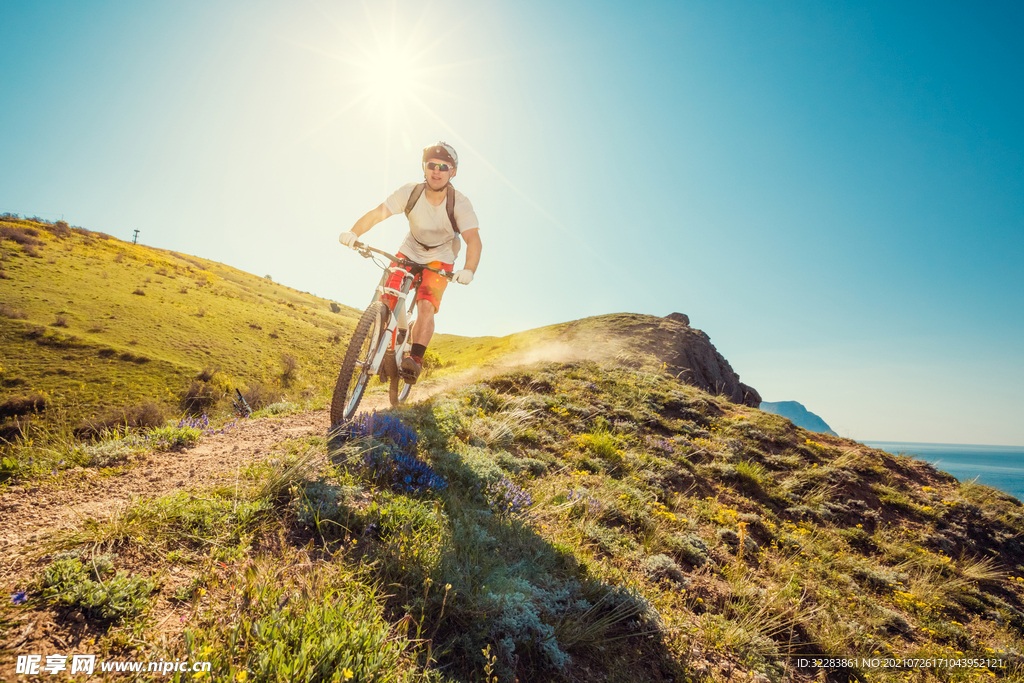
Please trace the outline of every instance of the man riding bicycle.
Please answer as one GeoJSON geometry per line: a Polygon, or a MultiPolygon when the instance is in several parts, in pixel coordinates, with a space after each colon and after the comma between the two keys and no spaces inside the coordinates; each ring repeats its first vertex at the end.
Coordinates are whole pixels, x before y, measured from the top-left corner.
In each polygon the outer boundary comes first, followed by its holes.
{"type": "MultiPolygon", "coordinates": [[[[452,271],[460,248],[459,236],[465,239],[467,247],[464,269],[454,272],[453,280],[466,286],[470,283],[478,266],[482,248],[477,217],[469,200],[450,184],[457,172],[458,158],[454,148],[442,141],[423,150],[422,160],[425,182],[405,184],[390,195],[383,203],[360,218],[351,230],[341,234],[338,241],[351,249],[356,241],[378,223],[399,212],[406,212],[410,229],[396,256],[446,271],[452,271]]],[[[423,270],[416,296],[417,320],[412,330],[412,349],[402,362],[400,371],[405,382],[414,384],[422,371],[423,359],[435,328],[434,319],[447,283],[445,277],[428,270],[423,270]]],[[[393,273],[383,287],[394,289],[401,285],[402,273],[393,273]]],[[[385,293],[381,298],[390,308],[394,306],[394,295],[385,293]]]]}

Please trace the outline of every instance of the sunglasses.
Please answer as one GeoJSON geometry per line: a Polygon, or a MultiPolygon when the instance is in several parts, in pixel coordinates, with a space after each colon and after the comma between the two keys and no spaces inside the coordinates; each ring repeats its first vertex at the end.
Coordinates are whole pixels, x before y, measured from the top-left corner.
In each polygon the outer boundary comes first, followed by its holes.
{"type": "Polygon", "coordinates": [[[447,172],[453,168],[450,164],[442,163],[428,162],[426,165],[429,170],[439,170],[442,172],[447,172]]]}

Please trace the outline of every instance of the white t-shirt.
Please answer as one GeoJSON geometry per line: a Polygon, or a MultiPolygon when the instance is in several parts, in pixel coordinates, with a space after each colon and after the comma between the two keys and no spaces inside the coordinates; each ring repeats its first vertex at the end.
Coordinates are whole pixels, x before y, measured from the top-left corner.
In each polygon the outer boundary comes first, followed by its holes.
{"type": "MultiPolygon", "coordinates": [[[[409,215],[410,232],[406,237],[399,250],[408,258],[419,263],[427,263],[437,261],[454,264],[458,251],[458,242],[448,217],[445,200],[438,206],[432,206],[425,195],[426,189],[416,203],[409,215]],[[420,245],[416,240],[433,248],[427,249],[420,245]]],[[[460,232],[479,228],[478,219],[469,200],[453,187],[449,186],[448,191],[455,193],[454,213],[460,232]]],[[[418,183],[409,183],[401,187],[390,195],[385,202],[385,207],[393,214],[403,214],[413,189],[418,183]]]]}

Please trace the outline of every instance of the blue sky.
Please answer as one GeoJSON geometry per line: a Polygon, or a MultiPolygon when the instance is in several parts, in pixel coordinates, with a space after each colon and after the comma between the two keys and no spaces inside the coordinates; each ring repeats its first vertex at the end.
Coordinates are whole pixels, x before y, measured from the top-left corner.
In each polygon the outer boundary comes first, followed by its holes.
{"type": "MultiPolygon", "coordinates": [[[[766,400],[799,400],[843,435],[858,439],[1024,445],[1024,305],[1024,42],[1024,7],[1018,3],[698,2],[624,4],[601,2],[89,2],[0,2],[0,80],[5,102],[0,111],[0,210],[59,219],[128,239],[137,227],[143,243],[211,258],[350,305],[365,306],[376,280],[376,269],[337,244],[337,235],[395,188],[420,176],[418,149],[441,138],[457,146],[462,164],[456,185],[472,199],[483,226],[484,254],[476,281],[448,292],[438,322],[439,332],[493,336],[607,312],[686,313],[766,400]]],[[[397,216],[374,229],[369,242],[394,249],[406,228],[397,216]]]]}

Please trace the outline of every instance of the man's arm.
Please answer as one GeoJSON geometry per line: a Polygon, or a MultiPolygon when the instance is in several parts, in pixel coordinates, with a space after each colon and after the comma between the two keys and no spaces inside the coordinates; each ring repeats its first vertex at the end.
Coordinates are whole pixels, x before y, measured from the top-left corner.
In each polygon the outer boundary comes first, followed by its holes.
{"type": "Polygon", "coordinates": [[[479,264],[482,246],[478,228],[474,228],[460,233],[467,246],[465,262],[465,268],[475,273],[479,264]]]}
{"type": "Polygon", "coordinates": [[[377,207],[368,212],[357,221],[350,231],[358,237],[369,231],[372,227],[386,219],[392,215],[391,211],[386,207],[383,202],[377,207]]]}

